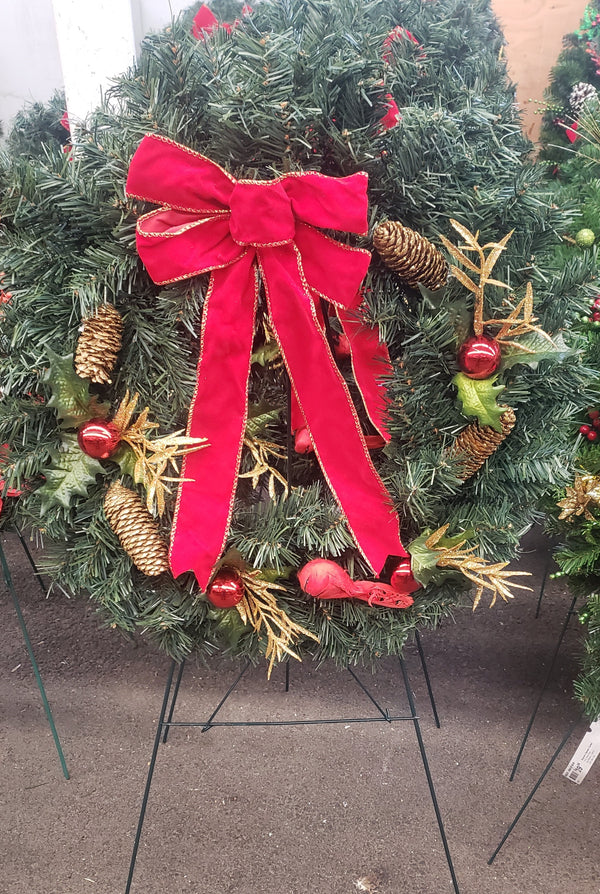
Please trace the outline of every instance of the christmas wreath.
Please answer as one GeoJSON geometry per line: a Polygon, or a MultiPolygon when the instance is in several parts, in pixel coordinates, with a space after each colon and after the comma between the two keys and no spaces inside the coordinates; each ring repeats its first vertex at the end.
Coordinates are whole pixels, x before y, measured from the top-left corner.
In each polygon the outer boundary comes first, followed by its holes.
{"type": "Polygon", "coordinates": [[[11,446],[2,470],[7,486],[22,489],[17,513],[45,536],[47,568],[69,593],[89,592],[114,628],[148,634],[174,658],[220,651],[275,661],[308,653],[346,663],[399,653],[412,630],[448,615],[474,583],[475,597],[510,598],[514,572],[506,569],[545,492],[568,481],[572,415],[587,404],[587,371],[561,332],[587,303],[588,266],[556,263],[557,235],[571,220],[546,194],[541,172],[531,165],[500,55],[502,37],[486,2],[420,4],[380,0],[263,0],[255,10],[197,7],[144,42],[138,65],[117,81],[100,110],[65,144],[3,157],[1,269],[10,300],[2,307],[0,441],[11,446]]]}

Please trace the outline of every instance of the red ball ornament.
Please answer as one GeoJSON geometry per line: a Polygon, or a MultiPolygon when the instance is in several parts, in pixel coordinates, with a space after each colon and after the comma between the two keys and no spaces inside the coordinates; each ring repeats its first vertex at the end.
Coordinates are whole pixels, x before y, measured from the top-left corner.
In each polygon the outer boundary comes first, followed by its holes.
{"type": "Polygon", "coordinates": [[[297,453],[302,454],[306,454],[314,452],[314,448],[312,442],[308,429],[305,426],[296,430],[294,448],[297,453]]]}
{"type": "Polygon", "coordinates": [[[595,409],[592,409],[588,410],[588,417],[593,420],[595,420],[600,417],[600,410],[595,409]]]}
{"type": "Polygon", "coordinates": [[[342,360],[351,357],[352,353],[349,339],[345,333],[335,334],[334,339],[334,350],[336,358],[342,360]]]}
{"type": "Polygon", "coordinates": [[[412,593],[422,586],[414,577],[411,568],[411,561],[409,557],[405,557],[400,559],[396,567],[392,572],[390,578],[390,585],[395,592],[405,595],[412,593]]]}
{"type": "Polygon", "coordinates": [[[211,603],[218,608],[224,609],[231,608],[238,604],[242,599],[244,595],[244,586],[241,578],[238,572],[232,568],[221,568],[216,575],[209,587],[206,594],[211,603]]]}
{"type": "Polygon", "coordinates": [[[116,451],[121,439],[121,432],[113,423],[104,419],[93,419],[86,422],[78,429],[78,443],[81,450],[89,456],[98,459],[107,459],[116,451]]]}
{"type": "Polygon", "coordinates": [[[592,430],[590,426],[586,424],[582,424],[579,429],[579,433],[585,436],[587,436],[590,432],[592,430]]]}
{"type": "Polygon", "coordinates": [[[595,430],[590,430],[587,434],[586,436],[588,440],[593,442],[597,440],[598,438],[598,432],[595,430]]]}
{"type": "Polygon", "coordinates": [[[459,367],[464,374],[473,379],[486,379],[498,370],[501,360],[501,347],[498,341],[485,335],[469,337],[459,348],[457,359],[459,367]]]}

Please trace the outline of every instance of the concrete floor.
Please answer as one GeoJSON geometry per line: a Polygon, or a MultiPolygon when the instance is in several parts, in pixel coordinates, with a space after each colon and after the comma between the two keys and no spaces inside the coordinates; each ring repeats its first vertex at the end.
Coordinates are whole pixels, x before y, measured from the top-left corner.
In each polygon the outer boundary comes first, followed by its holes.
{"type": "MultiPolygon", "coordinates": [[[[131,894],[353,894],[440,894],[453,890],[411,721],[268,728],[173,729],[159,753],[131,894]]],[[[599,894],[598,850],[599,761],[579,787],[561,776],[586,727],[581,723],[491,868],[486,862],[579,709],[571,696],[582,629],[572,621],[514,783],[507,779],[571,599],[558,581],[548,585],[539,620],[533,616],[548,547],[539,535],[529,536],[522,566],[533,572],[534,593],[519,595],[511,604],[464,614],[423,638],[442,726],[435,728],[415,647],[406,656],[420,713],[423,735],[461,894],[599,894]]],[[[133,645],[100,626],[93,608],[86,600],[44,599],[13,536],[3,538],[70,772],[71,781],[64,780],[12,604],[5,590],[0,589],[5,621],[0,637],[0,889],[5,894],[123,894],[169,661],[141,642],[133,645]]],[[[222,711],[222,720],[375,716],[375,709],[347,672],[293,663],[290,693],[285,693],[283,668],[267,684],[264,665],[247,673],[222,711]]],[[[235,677],[236,667],[219,659],[206,668],[189,664],[182,686],[174,720],[205,720],[235,677]]],[[[375,675],[360,674],[382,706],[400,714],[406,711],[406,696],[396,661],[384,660],[375,675]]]]}

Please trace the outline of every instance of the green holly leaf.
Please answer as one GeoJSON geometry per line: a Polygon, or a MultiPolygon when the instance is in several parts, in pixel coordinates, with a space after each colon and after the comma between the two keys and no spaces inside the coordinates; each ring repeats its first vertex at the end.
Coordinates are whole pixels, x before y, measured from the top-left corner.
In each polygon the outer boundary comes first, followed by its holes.
{"type": "Polygon", "coordinates": [[[45,484],[40,487],[37,492],[41,499],[40,511],[42,515],[49,509],[57,505],[69,508],[76,496],[86,497],[88,493],[88,488],[94,484],[97,475],[106,473],[99,461],[84,453],[79,446],[76,434],[64,435],[60,449],[52,453],[52,466],[44,472],[45,484]]]}
{"type": "Polygon", "coordinates": [[[246,426],[246,434],[250,437],[258,438],[264,434],[269,426],[278,423],[281,412],[281,408],[267,403],[268,402],[262,402],[258,404],[251,404],[248,409],[248,414],[246,426]]]}
{"type": "Polygon", "coordinates": [[[47,405],[56,409],[61,429],[77,428],[84,422],[94,418],[107,418],[110,409],[109,405],[101,403],[89,393],[89,383],[77,375],[74,368],[73,355],[59,356],[50,349],[46,348],[50,363],[49,368],[44,372],[43,380],[51,386],[52,394],[47,405]]]}
{"type": "Polygon", "coordinates": [[[133,479],[136,484],[144,483],[138,479],[139,477],[136,472],[137,457],[134,450],[127,443],[122,443],[111,457],[111,460],[119,465],[122,474],[127,475],[133,479]]]}
{"type": "Polygon", "coordinates": [[[462,406],[462,411],[465,416],[475,416],[481,425],[492,426],[498,433],[502,431],[501,417],[507,408],[497,404],[496,400],[498,396],[504,389],[505,385],[494,385],[497,375],[481,380],[472,379],[463,373],[458,373],[452,380],[458,390],[458,398],[462,406]]]}
{"type": "MultiPolygon", "coordinates": [[[[426,546],[426,541],[433,532],[428,528],[417,538],[408,545],[407,549],[411,557],[411,569],[414,577],[425,587],[430,583],[439,584],[450,575],[455,575],[454,571],[450,569],[441,569],[437,567],[437,562],[440,556],[438,552],[426,546]]],[[[442,537],[436,545],[443,548],[450,548],[465,540],[473,537],[475,533],[473,528],[451,537],[442,537]]]]}
{"type": "Polygon", "coordinates": [[[426,304],[432,309],[435,310],[439,309],[445,296],[447,289],[447,284],[445,284],[438,289],[434,291],[428,288],[422,284],[418,282],[417,287],[426,304]]]}
{"type": "Polygon", "coordinates": [[[251,354],[251,363],[257,363],[264,367],[269,363],[280,357],[280,351],[278,343],[275,341],[271,341],[264,344],[251,354]]]}
{"type": "Polygon", "coordinates": [[[538,332],[531,332],[526,335],[516,339],[510,344],[502,345],[502,369],[506,369],[520,363],[527,364],[535,369],[540,360],[553,359],[561,362],[568,356],[574,352],[567,346],[561,333],[552,340],[538,332]]]}
{"type": "Polygon", "coordinates": [[[427,530],[408,545],[407,549],[411,557],[411,569],[414,577],[425,587],[435,578],[437,567],[437,562],[439,555],[424,544],[432,532],[427,530]]]}

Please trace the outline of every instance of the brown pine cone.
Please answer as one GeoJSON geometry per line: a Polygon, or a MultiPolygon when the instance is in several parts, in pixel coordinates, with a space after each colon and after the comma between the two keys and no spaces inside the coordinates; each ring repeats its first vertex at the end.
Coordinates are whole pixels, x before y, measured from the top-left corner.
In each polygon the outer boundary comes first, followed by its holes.
{"type": "Polygon", "coordinates": [[[110,526],[117,536],[123,548],[140,571],[149,576],[158,575],[169,569],[168,547],[160,532],[158,524],[145,507],[137,493],[114,481],[107,492],[104,501],[104,511],[110,526]]]}
{"type": "Polygon", "coordinates": [[[413,288],[419,283],[429,290],[434,291],[440,288],[446,283],[448,275],[448,265],[443,255],[429,240],[397,221],[387,221],[378,225],[373,236],[374,245],[385,263],[413,288]]]}
{"type": "Polygon", "coordinates": [[[115,307],[109,304],[100,306],[94,315],[83,320],[74,360],[77,375],[94,383],[107,384],[111,382],[110,374],[114,368],[121,345],[123,322],[120,314],[115,307]]]}
{"type": "Polygon", "coordinates": [[[501,417],[502,431],[498,432],[490,426],[482,426],[476,421],[467,426],[458,436],[448,452],[448,456],[459,460],[458,469],[458,475],[462,480],[466,480],[476,473],[484,463],[495,451],[512,430],[515,424],[516,419],[514,411],[507,406],[501,417]]]}

